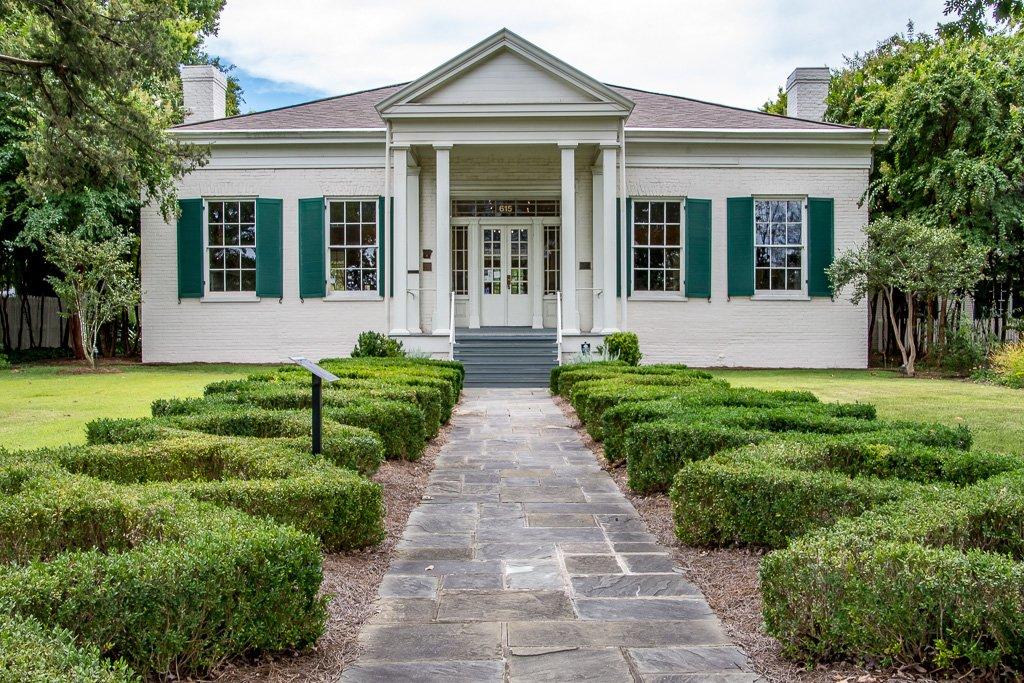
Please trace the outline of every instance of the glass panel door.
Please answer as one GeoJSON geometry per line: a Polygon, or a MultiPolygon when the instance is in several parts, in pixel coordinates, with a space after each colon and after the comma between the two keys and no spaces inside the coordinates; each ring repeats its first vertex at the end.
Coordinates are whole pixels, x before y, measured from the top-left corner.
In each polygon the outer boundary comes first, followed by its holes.
{"type": "Polygon", "coordinates": [[[529,293],[530,245],[530,227],[484,227],[481,231],[481,326],[529,326],[531,322],[531,305],[529,293]]]}

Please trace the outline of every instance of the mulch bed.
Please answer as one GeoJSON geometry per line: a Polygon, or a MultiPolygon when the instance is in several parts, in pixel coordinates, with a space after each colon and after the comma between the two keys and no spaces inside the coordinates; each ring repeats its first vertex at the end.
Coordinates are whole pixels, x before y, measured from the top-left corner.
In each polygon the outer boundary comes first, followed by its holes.
{"type": "Polygon", "coordinates": [[[194,680],[215,681],[219,683],[317,681],[337,681],[342,670],[356,659],[359,653],[357,642],[360,627],[373,613],[373,605],[379,585],[390,563],[394,549],[402,534],[410,513],[420,502],[438,451],[447,440],[448,428],[444,427],[430,443],[421,459],[417,462],[385,461],[372,479],[383,486],[386,509],[385,525],[387,536],[379,546],[358,551],[324,555],[322,593],[330,597],[325,633],[311,650],[263,658],[254,662],[231,661],[208,678],[194,680]]]}
{"type": "Polygon", "coordinates": [[[845,663],[820,664],[812,670],[780,656],[780,643],[762,630],[762,603],[759,584],[759,568],[764,552],[758,549],[731,548],[723,549],[705,549],[682,545],[675,535],[670,499],[665,495],[639,496],[627,486],[627,474],[624,465],[610,465],[605,458],[601,444],[594,441],[583,427],[571,405],[562,397],[554,397],[555,401],[584,442],[634,506],[648,527],[662,545],[668,547],[684,571],[685,576],[703,592],[710,606],[719,617],[728,635],[746,652],[756,672],[770,681],[812,683],[884,683],[934,681],[923,669],[871,670],[845,663]]]}

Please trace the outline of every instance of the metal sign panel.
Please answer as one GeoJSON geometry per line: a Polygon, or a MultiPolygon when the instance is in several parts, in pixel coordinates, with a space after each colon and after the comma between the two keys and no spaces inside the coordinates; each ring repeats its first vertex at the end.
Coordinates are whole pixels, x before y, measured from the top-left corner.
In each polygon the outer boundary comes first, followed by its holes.
{"type": "Polygon", "coordinates": [[[297,356],[288,358],[292,361],[304,368],[314,375],[328,382],[333,382],[339,380],[338,377],[311,361],[304,357],[297,356]]]}

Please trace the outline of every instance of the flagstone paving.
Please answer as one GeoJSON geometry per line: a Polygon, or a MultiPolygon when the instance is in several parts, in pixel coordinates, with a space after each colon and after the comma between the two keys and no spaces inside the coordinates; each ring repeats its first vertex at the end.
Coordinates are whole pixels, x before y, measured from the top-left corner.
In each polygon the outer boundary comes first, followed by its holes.
{"type": "Polygon", "coordinates": [[[379,590],[378,611],[359,636],[363,654],[342,676],[342,681],[660,681],[738,683],[758,680],[741,650],[733,646],[699,590],[684,579],[668,552],[646,529],[637,512],[595,460],[544,389],[468,389],[452,424],[450,439],[439,454],[422,503],[411,515],[395,556],[379,590]]]}

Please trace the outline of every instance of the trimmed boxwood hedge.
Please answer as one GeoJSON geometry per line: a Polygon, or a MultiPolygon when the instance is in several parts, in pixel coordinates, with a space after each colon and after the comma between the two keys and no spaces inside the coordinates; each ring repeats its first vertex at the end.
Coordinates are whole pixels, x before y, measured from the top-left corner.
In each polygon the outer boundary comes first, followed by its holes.
{"type": "Polygon", "coordinates": [[[326,550],[334,551],[365,547],[384,539],[382,487],[351,471],[336,467],[325,460],[308,455],[290,440],[229,437],[168,430],[163,439],[132,443],[63,448],[36,452],[32,455],[53,461],[66,470],[116,483],[174,482],[169,488],[199,499],[233,507],[256,516],[263,516],[312,534],[320,539],[326,550]]]}
{"type": "Polygon", "coordinates": [[[761,577],[767,631],[779,639],[788,656],[825,660],[839,658],[888,662],[929,662],[937,666],[975,668],[977,674],[997,675],[1024,668],[1024,471],[1017,469],[965,488],[923,493],[870,510],[859,517],[841,519],[831,528],[793,540],[787,548],[769,554],[762,563],[761,577]]]}
{"type": "Polygon", "coordinates": [[[322,573],[319,543],[308,534],[233,510],[199,501],[164,487],[118,485],[66,471],[53,464],[14,455],[4,455],[0,466],[0,535],[7,541],[0,546],[0,605],[5,612],[36,619],[46,626],[70,630],[79,642],[95,644],[108,659],[122,659],[141,675],[202,672],[231,655],[307,647],[321,635],[326,617],[324,600],[318,594],[322,573]]]}
{"type": "Polygon", "coordinates": [[[54,683],[60,681],[80,683],[136,683],[139,679],[123,661],[111,661],[102,659],[98,647],[76,643],[71,631],[46,627],[36,620],[14,615],[0,615],[0,683],[54,683]]]}
{"type": "Polygon", "coordinates": [[[671,494],[678,538],[691,545],[712,546],[751,544],[776,548],[785,546],[789,539],[830,524],[842,517],[857,516],[869,508],[919,492],[924,486],[939,485],[964,486],[1024,466],[1024,461],[1017,456],[925,446],[916,441],[920,435],[910,430],[885,430],[840,436],[804,434],[718,454],[706,460],[689,463],[676,474],[671,494]]]}
{"type": "Polygon", "coordinates": [[[556,375],[558,385],[552,388],[555,393],[569,399],[573,388],[577,383],[594,380],[619,378],[627,382],[632,378],[645,376],[681,374],[704,379],[713,379],[710,373],[690,369],[686,366],[669,364],[641,366],[631,366],[616,362],[614,363],[585,363],[567,366],[564,371],[556,375]]]}
{"type": "MultiPolygon", "coordinates": [[[[309,413],[300,411],[256,409],[234,406],[229,409],[194,414],[170,415],[159,418],[144,418],[96,419],[86,425],[88,444],[124,443],[166,438],[170,428],[228,436],[241,436],[278,439],[292,447],[307,453],[311,451],[311,419],[309,413]]],[[[384,458],[382,441],[375,433],[367,429],[325,421],[322,433],[322,455],[337,466],[355,470],[367,475],[375,473],[384,458]]]]}

